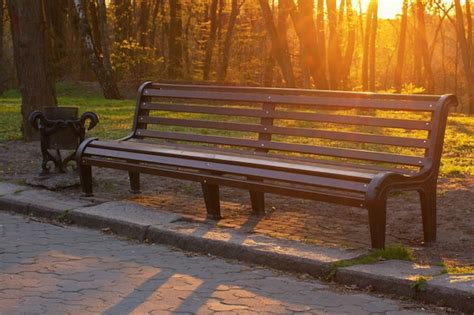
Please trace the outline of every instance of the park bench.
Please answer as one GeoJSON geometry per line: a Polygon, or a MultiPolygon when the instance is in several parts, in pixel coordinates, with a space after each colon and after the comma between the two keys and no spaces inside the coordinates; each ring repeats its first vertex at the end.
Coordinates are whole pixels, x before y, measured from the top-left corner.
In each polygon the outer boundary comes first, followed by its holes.
{"type": "Polygon", "coordinates": [[[298,89],[169,84],[146,82],[139,88],[132,132],[128,137],[114,142],[87,138],[76,151],[83,193],[92,195],[92,166],[116,169],[128,171],[132,192],[140,192],[140,172],[201,183],[208,217],[220,218],[219,186],[228,186],[249,191],[253,213],[264,213],[264,193],[309,199],[367,209],[372,247],[383,248],[385,244],[386,208],[388,192],[412,190],[420,193],[421,213],[425,242],[434,241],[436,237],[436,187],[449,106],[456,105],[456,98],[451,95],[440,96],[381,94],[298,89]]]}

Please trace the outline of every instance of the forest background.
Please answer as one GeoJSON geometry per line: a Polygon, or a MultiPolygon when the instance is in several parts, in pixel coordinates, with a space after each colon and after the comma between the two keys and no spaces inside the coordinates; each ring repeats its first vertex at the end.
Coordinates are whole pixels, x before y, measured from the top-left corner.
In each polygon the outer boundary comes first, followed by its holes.
{"type": "Polygon", "coordinates": [[[0,0],[0,93],[21,86],[24,138],[30,137],[26,123],[27,114],[38,107],[57,105],[55,83],[59,81],[98,81],[106,98],[119,99],[145,81],[214,82],[253,86],[278,86],[341,90],[436,94],[455,93],[461,102],[454,111],[474,115],[474,62],[472,14],[471,0],[270,0],[41,0],[0,0]]]}

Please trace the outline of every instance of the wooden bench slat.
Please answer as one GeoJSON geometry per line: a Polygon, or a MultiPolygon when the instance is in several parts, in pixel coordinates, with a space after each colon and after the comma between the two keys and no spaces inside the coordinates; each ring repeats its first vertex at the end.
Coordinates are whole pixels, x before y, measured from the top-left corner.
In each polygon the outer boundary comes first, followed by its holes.
{"type": "Polygon", "coordinates": [[[207,143],[225,145],[258,148],[265,148],[269,150],[273,150],[294,152],[353,159],[360,160],[407,165],[418,166],[422,166],[424,162],[424,158],[414,156],[410,156],[395,154],[378,152],[348,149],[330,148],[326,147],[295,144],[266,141],[260,141],[244,139],[205,135],[156,131],[142,129],[138,129],[135,133],[139,136],[151,137],[165,139],[207,143]]]}
{"type": "Polygon", "coordinates": [[[353,169],[338,167],[327,165],[305,164],[300,161],[297,165],[294,161],[277,160],[274,158],[266,156],[266,158],[246,155],[242,152],[238,155],[234,155],[224,152],[220,153],[201,151],[196,148],[177,148],[143,143],[123,142],[96,141],[91,144],[91,147],[104,148],[122,151],[126,151],[159,155],[173,156],[175,157],[180,156],[192,159],[208,161],[218,161],[230,163],[238,165],[257,166],[263,168],[288,171],[310,174],[323,174],[327,177],[336,177],[350,179],[355,179],[366,182],[372,179],[377,174],[373,171],[368,171],[364,172],[359,169],[353,169]]]}
{"type": "Polygon", "coordinates": [[[383,99],[406,100],[413,100],[434,102],[438,101],[440,97],[439,95],[420,94],[405,94],[383,93],[361,92],[334,90],[318,90],[312,89],[290,88],[268,87],[235,86],[192,84],[184,84],[156,83],[157,82],[151,84],[148,88],[158,89],[187,90],[196,90],[200,91],[204,89],[209,91],[224,92],[238,92],[275,94],[280,95],[290,95],[297,96],[302,95],[324,97],[339,97],[367,99],[383,99]]]}
{"type": "Polygon", "coordinates": [[[163,156],[156,156],[148,154],[129,152],[88,147],[84,153],[88,155],[111,158],[123,159],[130,161],[154,163],[170,166],[197,169],[202,171],[219,172],[244,176],[250,176],[256,178],[269,179],[323,187],[329,187],[334,189],[338,189],[358,192],[362,192],[366,191],[367,184],[359,182],[350,181],[324,177],[320,177],[303,174],[263,169],[252,167],[233,165],[226,163],[210,162],[180,158],[163,156]]]}
{"type": "MultiPolygon", "coordinates": [[[[162,142],[158,143],[154,142],[146,142],[146,138],[137,141],[134,139],[119,143],[128,144],[133,144],[135,143],[139,145],[150,146],[170,147],[174,149],[195,152],[197,151],[212,155],[220,153],[226,155],[235,155],[239,157],[243,155],[261,158],[264,160],[283,161],[297,165],[317,165],[326,168],[333,168],[354,171],[361,171],[367,173],[392,172],[407,175],[414,175],[419,170],[413,170],[397,167],[384,166],[373,164],[364,164],[346,161],[336,160],[319,159],[314,157],[292,156],[269,152],[268,153],[255,151],[248,148],[225,148],[213,146],[209,147],[191,143],[166,143],[162,142]]],[[[102,142],[103,141],[97,141],[93,143],[102,142]]],[[[420,168],[419,164],[416,168],[420,168]]]]}
{"type": "Polygon", "coordinates": [[[152,124],[159,124],[171,126],[178,126],[224,130],[276,134],[290,136],[300,136],[305,137],[365,143],[421,148],[429,148],[428,141],[424,139],[410,138],[350,132],[331,131],[305,128],[291,128],[268,125],[256,124],[249,124],[229,122],[185,119],[164,118],[144,116],[139,117],[140,122],[152,124]]]}
{"type": "MultiPolygon", "coordinates": [[[[137,164],[133,166],[137,172],[157,175],[180,179],[203,182],[205,180],[208,184],[221,185],[238,188],[277,194],[285,196],[295,197],[322,201],[356,207],[363,207],[364,201],[363,195],[350,195],[350,192],[343,193],[324,191],[313,190],[280,185],[264,182],[257,182],[249,180],[225,177],[209,174],[189,172],[173,169],[163,169],[163,168],[137,164]]],[[[113,161],[90,157],[84,157],[82,162],[86,165],[119,169],[124,170],[129,170],[130,166],[127,162],[113,161]]]]}
{"type": "Polygon", "coordinates": [[[359,125],[381,127],[421,130],[431,130],[431,122],[427,121],[411,120],[362,116],[321,114],[305,112],[285,111],[276,110],[267,112],[260,109],[249,109],[213,106],[200,106],[184,104],[163,104],[144,102],[140,107],[148,110],[155,110],[175,112],[211,114],[219,115],[240,116],[247,117],[270,118],[292,120],[310,121],[352,125],[359,125]]]}
{"type": "Polygon", "coordinates": [[[182,99],[206,99],[226,101],[255,102],[312,106],[340,108],[356,108],[379,109],[402,111],[418,111],[431,112],[435,110],[436,102],[422,100],[418,100],[368,99],[359,99],[336,97],[327,98],[323,97],[284,95],[266,95],[241,92],[218,92],[201,90],[195,91],[172,89],[144,89],[144,95],[150,97],[168,97],[182,99]]]}

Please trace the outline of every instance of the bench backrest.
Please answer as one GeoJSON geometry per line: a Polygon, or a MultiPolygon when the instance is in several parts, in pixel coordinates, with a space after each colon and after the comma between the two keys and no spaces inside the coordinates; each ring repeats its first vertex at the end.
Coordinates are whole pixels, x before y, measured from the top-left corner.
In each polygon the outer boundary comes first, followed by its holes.
{"type": "Polygon", "coordinates": [[[259,154],[282,154],[322,160],[326,163],[363,166],[369,168],[395,170],[402,173],[417,173],[421,170],[427,173],[436,173],[439,166],[449,105],[457,103],[453,95],[437,96],[363,93],[298,89],[238,87],[195,85],[163,84],[147,82],[140,86],[133,129],[133,137],[161,139],[172,141],[239,149],[253,150],[259,154]]]}

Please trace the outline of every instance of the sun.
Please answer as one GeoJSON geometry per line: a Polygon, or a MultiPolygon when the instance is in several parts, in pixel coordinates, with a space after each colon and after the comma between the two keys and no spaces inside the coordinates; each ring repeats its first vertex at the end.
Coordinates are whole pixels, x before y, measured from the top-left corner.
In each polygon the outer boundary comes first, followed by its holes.
{"type": "MultiPolygon", "coordinates": [[[[403,0],[379,0],[378,3],[378,17],[382,19],[391,19],[396,18],[397,14],[401,14],[402,8],[403,0]]],[[[370,1],[371,0],[362,0],[361,3],[363,12],[364,11],[366,11],[368,5],[370,1]]],[[[354,7],[358,8],[358,0],[353,0],[353,3],[354,7]]]]}

